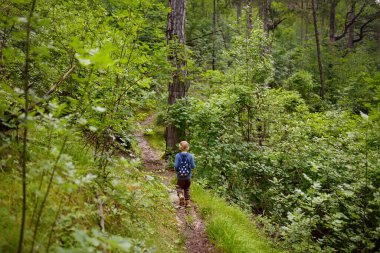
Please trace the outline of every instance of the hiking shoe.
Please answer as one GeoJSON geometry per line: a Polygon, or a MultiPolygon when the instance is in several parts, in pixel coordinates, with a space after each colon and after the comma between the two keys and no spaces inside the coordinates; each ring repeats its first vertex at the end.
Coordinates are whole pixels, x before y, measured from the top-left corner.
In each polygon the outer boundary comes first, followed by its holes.
{"type": "Polygon", "coordinates": [[[190,202],[190,200],[186,200],[185,203],[185,207],[191,207],[190,202]]]}
{"type": "Polygon", "coordinates": [[[180,206],[184,206],[185,205],[185,201],[184,196],[182,193],[179,193],[180,206]]]}

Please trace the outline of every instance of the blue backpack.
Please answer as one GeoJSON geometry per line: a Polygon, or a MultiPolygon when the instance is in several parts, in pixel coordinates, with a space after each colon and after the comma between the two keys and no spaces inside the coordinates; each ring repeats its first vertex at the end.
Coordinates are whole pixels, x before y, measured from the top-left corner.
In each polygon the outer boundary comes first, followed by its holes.
{"type": "Polygon", "coordinates": [[[190,161],[188,157],[188,154],[180,154],[180,161],[179,166],[177,172],[178,177],[181,178],[185,178],[189,176],[191,171],[190,165],[190,161]]]}

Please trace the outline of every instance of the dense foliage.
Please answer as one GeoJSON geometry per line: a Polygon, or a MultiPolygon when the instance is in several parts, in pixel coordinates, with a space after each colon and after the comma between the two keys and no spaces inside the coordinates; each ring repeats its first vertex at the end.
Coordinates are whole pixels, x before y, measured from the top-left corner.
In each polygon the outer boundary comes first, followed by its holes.
{"type": "MultiPolygon", "coordinates": [[[[328,41],[328,29],[322,26],[321,41],[327,88],[325,99],[321,99],[319,92],[319,78],[315,44],[312,31],[305,31],[305,22],[312,26],[311,20],[305,21],[305,15],[311,15],[308,9],[299,10],[283,1],[272,1],[272,15],[283,15],[287,19],[278,26],[273,34],[266,35],[259,20],[255,20],[248,37],[245,28],[248,16],[243,16],[237,25],[226,25],[225,21],[234,19],[233,13],[218,12],[218,28],[226,30],[225,37],[217,35],[216,40],[226,41],[226,37],[231,36],[227,47],[218,49],[218,68],[200,74],[193,87],[193,96],[180,101],[171,108],[167,120],[187,129],[187,137],[191,142],[200,169],[198,174],[210,188],[243,207],[256,213],[269,235],[276,239],[283,240],[292,252],[378,252],[380,245],[380,201],[380,162],[379,158],[380,142],[379,72],[380,68],[378,39],[369,35],[353,48],[347,48],[346,40],[337,42],[333,46],[328,41]],[[228,36],[228,31],[236,33],[228,36]]],[[[337,8],[339,18],[350,6],[340,1],[337,8]]],[[[375,4],[367,7],[365,16],[378,12],[380,7],[375,4]]],[[[207,56],[201,53],[197,60],[200,65],[211,64],[202,58],[207,56]]],[[[206,50],[202,46],[192,45],[195,52],[206,50]]],[[[209,43],[212,38],[201,38],[208,41],[196,41],[201,45],[209,43]]],[[[320,3],[319,8],[329,9],[327,5],[320,3]]],[[[324,19],[324,13],[319,11],[319,17],[324,19]]],[[[343,24],[340,17],[338,24],[340,28],[343,24]]],[[[378,22],[371,25],[378,27],[378,22]]]]}
{"type": "Polygon", "coordinates": [[[167,197],[167,190],[158,180],[139,171],[142,166],[137,156],[138,150],[133,139],[136,122],[144,115],[142,111],[153,107],[155,93],[160,90],[159,80],[165,79],[166,53],[164,34],[166,8],[158,2],[148,1],[2,1],[0,5],[0,83],[0,130],[0,174],[1,178],[0,191],[0,252],[51,252],[98,252],[106,249],[115,252],[176,252],[178,248],[176,243],[178,230],[170,203],[167,197]],[[25,196],[21,193],[25,182],[25,196]],[[24,174],[22,161],[26,161],[24,174]]]}
{"type": "Polygon", "coordinates": [[[275,236],[278,232],[298,253],[308,250],[329,252],[335,250],[351,252],[366,249],[374,249],[379,236],[378,232],[380,203],[379,202],[379,120],[378,116],[355,116],[340,110],[332,110],[321,113],[311,113],[298,93],[283,91],[263,91],[261,100],[256,100],[257,96],[246,87],[239,87],[240,89],[230,90],[207,101],[191,100],[186,102],[188,110],[182,111],[183,117],[187,119],[193,152],[197,155],[201,176],[205,178],[209,187],[242,206],[269,217],[268,232],[275,236]],[[246,108],[252,109],[249,116],[246,108]]]}
{"type": "MultiPolygon", "coordinates": [[[[110,250],[117,252],[174,252],[181,251],[172,208],[168,204],[167,189],[153,177],[139,171],[142,167],[134,138],[138,122],[157,109],[161,125],[177,126],[190,142],[197,161],[197,175],[206,187],[255,214],[268,235],[293,252],[377,252],[380,248],[380,57],[380,4],[376,0],[328,1],[188,0],[186,12],[186,35],[180,43],[173,41],[169,50],[165,33],[169,9],[166,1],[154,0],[94,1],[3,0],[0,4],[0,229],[0,252],[25,251],[94,252],[110,250]],[[168,106],[167,83],[175,77],[190,86],[172,106],[168,106]]],[[[144,131],[159,148],[163,146],[155,134],[162,126],[144,131]]],[[[225,224],[221,221],[213,223],[215,233],[225,224]]]]}

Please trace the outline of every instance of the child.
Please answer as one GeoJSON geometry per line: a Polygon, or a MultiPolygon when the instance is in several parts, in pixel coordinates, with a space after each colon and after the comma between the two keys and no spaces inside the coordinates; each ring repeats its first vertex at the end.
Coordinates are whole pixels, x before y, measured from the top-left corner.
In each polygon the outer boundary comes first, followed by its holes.
{"type": "Polygon", "coordinates": [[[186,207],[190,207],[190,187],[191,181],[190,181],[192,173],[191,172],[195,167],[194,155],[187,153],[190,144],[186,141],[181,141],[179,144],[179,148],[181,151],[181,153],[177,153],[175,157],[175,167],[177,174],[177,193],[180,200],[180,206],[186,205],[186,207]]]}

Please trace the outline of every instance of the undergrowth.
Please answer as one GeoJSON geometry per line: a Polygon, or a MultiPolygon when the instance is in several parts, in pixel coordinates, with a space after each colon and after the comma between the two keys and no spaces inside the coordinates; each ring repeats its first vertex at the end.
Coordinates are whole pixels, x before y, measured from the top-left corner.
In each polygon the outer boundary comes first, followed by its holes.
{"type": "MultiPolygon", "coordinates": [[[[169,200],[167,189],[154,175],[150,175],[140,170],[142,161],[131,156],[126,157],[118,156],[108,157],[109,162],[106,168],[99,168],[96,153],[92,145],[83,143],[83,136],[78,133],[64,133],[68,137],[65,144],[60,132],[48,131],[45,127],[41,126],[32,130],[28,139],[29,158],[28,162],[27,203],[25,243],[25,250],[29,252],[34,236],[35,240],[34,249],[39,252],[98,252],[104,248],[113,252],[181,252],[181,246],[177,239],[179,233],[173,209],[169,200]],[[102,203],[104,219],[104,231],[100,227],[100,203],[102,203]],[[57,170],[53,177],[50,191],[46,194],[54,166],[57,170]],[[37,222],[39,227],[35,233],[37,222]],[[58,154],[62,148],[62,155],[58,154]],[[46,195],[46,202],[42,201],[46,195]]],[[[0,175],[1,179],[0,190],[0,228],[3,232],[0,236],[0,252],[14,252],[17,248],[21,210],[21,181],[18,170],[18,147],[15,134],[11,136],[2,136],[2,140],[8,140],[1,144],[0,153],[1,158],[0,175]]]]}

